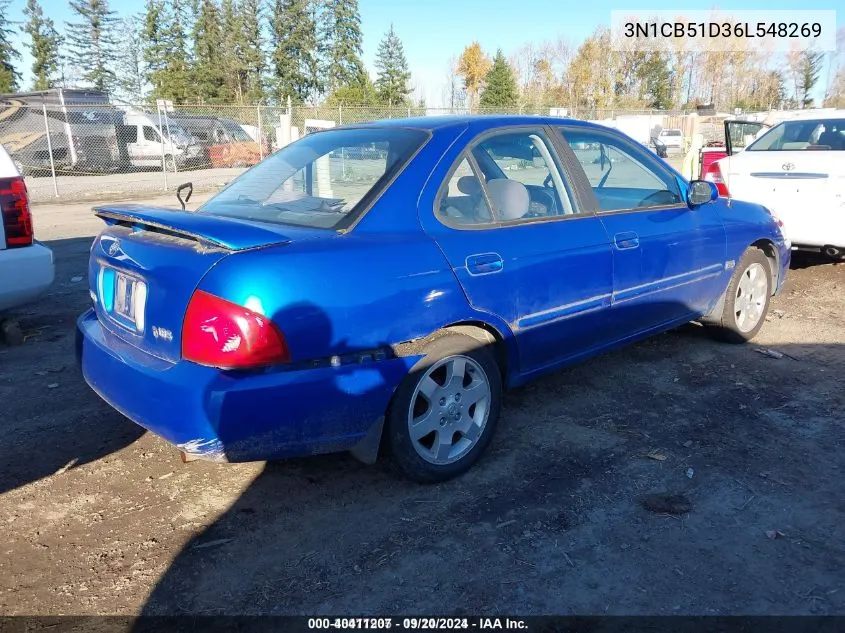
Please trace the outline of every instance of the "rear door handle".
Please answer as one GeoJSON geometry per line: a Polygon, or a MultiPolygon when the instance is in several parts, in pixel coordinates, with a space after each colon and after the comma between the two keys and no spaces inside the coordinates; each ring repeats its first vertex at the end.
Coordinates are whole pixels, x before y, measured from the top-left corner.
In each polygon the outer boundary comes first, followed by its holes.
{"type": "Polygon", "coordinates": [[[475,275],[487,274],[499,272],[503,269],[503,259],[498,253],[485,253],[481,254],[471,255],[466,258],[466,268],[470,274],[475,275]]]}
{"type": "Polygon", "coordinates": [[[618,250],[624,250],[638,248],[639,244],[639,236],[634,232],[623,232],[621,233],[617,233],[614,237],[614,241],[615,245],[618,250]]]}

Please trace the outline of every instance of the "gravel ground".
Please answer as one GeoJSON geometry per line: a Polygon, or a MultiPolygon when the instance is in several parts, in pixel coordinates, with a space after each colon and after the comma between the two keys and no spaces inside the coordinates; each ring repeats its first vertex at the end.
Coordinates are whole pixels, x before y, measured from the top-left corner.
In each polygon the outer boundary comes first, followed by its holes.
{"type": "Polygon", "coordinates": [[[419,487],[340,455],[268,464],[182,464],[175,450],[106,407],[84,384],[73,358],[73,320],[89,303],[83,276],[91,237],[99,226],[83,205],[36,206],[37,234],[55,250],[58,277],[48,296],[17,313],[28,337],[22,347],[0,347],[0,529],[6,536],[0,561],[0,614],[270,613],[275,614],[492,613],[627,614],[845,614],[845,501],[842,479],[845,468],[842,374],[845,364],[845,266],[800,260],[757,340],[751,345],[733,346],[711,342],[697,326],[689,326],[555,374],[507,396],[502,421],[489,454],[466,476],[443,485],[419,487]],[[650,512],[639,503],[642,495],[665,492],[686,495],[691,509],[680,516],[650,512]],[[787,354],[778,360],[755,351],[762,346],[787,354]]]}

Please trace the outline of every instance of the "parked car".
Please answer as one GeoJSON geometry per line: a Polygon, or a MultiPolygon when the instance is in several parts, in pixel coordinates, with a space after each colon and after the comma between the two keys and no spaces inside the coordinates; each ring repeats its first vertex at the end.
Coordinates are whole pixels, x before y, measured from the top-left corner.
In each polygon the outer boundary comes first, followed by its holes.
{"type": "Polygon", "coordinates": [[[37,298],[52,284],[54,277],[54,264],[51,250],[35,241],[26,185],[17,168],[4,147],[0,145],[0,213],[2,217],[0,224],[0,311],[16,308],[37,298]]]}
{"type": "Polygon", "coordinates": [[[717,185],[720,195],[760,203],[771,209],[783,224],[783,231],[794,249],[821,252],[836,258],[845,257],[845,111],[840,110],[818,118],[803,117],[787,119],[756,136],[762,124],[750,129],[748,124],[736,121],[726,121],[726,156],[708,165],[703,176],[717,185]],[[737,153],[737,145],[746,144],[745,150],[737,153]]]}
{"type": "Polygon", "coordinates": [[[117,171],[120,167],[123,151],[117,139],[117,132],[123,113],[108,102],[108,94],[92,91],[57,89],[0,96],[0,141],[11,156],[22,176],[49,174],[54,167],[58,174],[69,173],[108,173],[117,171]]]}
{"type": "MultiPolygon", "coordinates": [[[[260,161],[262,153],[260,147],[239,123],[231,119],[223,119],[211,116],[178,114],[172,116],[170,120],[182,127],[195,138],[203,149],[205,159],[202,166],[215,168],[238,167],[252,166],[260,161]]],[[[265,148],[265,155],[269,153],[269,148],[265,148]]]]}
{"type": "Polygon", "coordinates": [[[168,171],[175,172],[202,161],[203,154],[199,143],[177,123],[169,122],[161,125],[167,130],[163,135],[158,122],[158,118],[141,112],[128,112],[124,116],[122,125],[119,130],[119,138],[127,149],[129,166],[161,169],[163,159],[168,171]]]}
{"type": "Polygon", "coordinates": [[[720,199],[712,182],[688,181],[639,143],[617,131],[580,121],[528,116],[457,116],[384,121],[339,127],[311,134],[281,149],[237,178],[194,212],[115,203],[95,209],[106,225],[93,244],[88,270],[93,306],[78,319],[77,351],[86,382],[118,411],[177,446],[185,458],[245,462],[347,450],[371,463],[383,448],[404,475],[421,482],[442,481],[466,471],[488,447],[500,416],[502,392],[577,361],[700,318],[725,340],[740,343],[753,338],[762,326],[771,296],[782,287],[791,256],[776,223],[764,206],[720,199]],[[387,149],[383,160],[339,158],[340,149],[353,155],[373,146],[387,149]],[[598,163],[576,157],[570,145],[597,147],[598,163]]]}
{"type": "Polygon", "coordinates": [[[684,139],[682,131],[679,129],[666,128],[661,130],[658,136],[659,140],[662,141],[667,148],[682,149],[684,145],[684,139]]]}

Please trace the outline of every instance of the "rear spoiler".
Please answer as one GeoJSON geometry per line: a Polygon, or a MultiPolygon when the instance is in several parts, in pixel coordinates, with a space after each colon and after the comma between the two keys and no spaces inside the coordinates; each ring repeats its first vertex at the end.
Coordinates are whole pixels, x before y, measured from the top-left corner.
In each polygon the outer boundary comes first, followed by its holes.
{"type": "Polygon", "coordinates": [[[107,205],[94,208],[94,214],[110,225],[120,225],[169,234],[206,243],[218,247],[233,251],[246,250],[266,246],[290,243],[291,239],[278,231],[273,226],[250,221],[201,213],[180,211],[163,208],[127,204],[116,206],[107,205]]]}

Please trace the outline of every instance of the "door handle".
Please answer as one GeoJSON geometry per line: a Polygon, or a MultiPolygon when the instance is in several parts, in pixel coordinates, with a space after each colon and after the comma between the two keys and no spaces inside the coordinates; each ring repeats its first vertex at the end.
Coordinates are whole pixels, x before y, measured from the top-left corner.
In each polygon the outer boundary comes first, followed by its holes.
{"type": "Polygon", "coordinates": [[[634,232],[624,232],[618,233],[614,236],[614,244],[618,250],[624,250],[638,248],[639,244],[639,236],[634,232]]]}
{"type": "Polygon", "coordinates": [[[466,258],[466,267],[469,273],[473,275],[489,274],[499,272],[503,269],[503,259],[498,253],[486,253],[484,254],[471,255],[466,258]]]}

